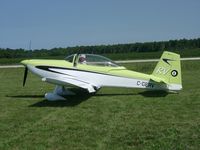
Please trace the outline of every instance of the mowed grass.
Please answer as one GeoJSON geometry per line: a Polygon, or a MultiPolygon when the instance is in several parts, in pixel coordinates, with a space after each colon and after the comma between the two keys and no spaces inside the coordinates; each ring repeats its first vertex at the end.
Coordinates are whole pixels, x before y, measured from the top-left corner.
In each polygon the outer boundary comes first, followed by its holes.
{"type": "MultiPolygon", "coordinates": [[[[103,88],[95,95],[89,95],[81,90],[76,90],[77,95],[68,97],[68,101],[56,102],[47,102],[43,97],[45,93],[53,90],[54,86],[40,81],[40,79],[32,74],[28,75],[26,87],[22,88],[23,68],[15,69],[0,69],[0,149],[85,149],[97,149],[101,150],[106,149],[112,150],[121,149],[193,149],[199,149],[200,145],[200,61],[184,61],[182,64],[183,90],[178,94],[169,94],[161,92],[146,92],[142,90],[135,89],[111,88],[103,88]]],[[[127,68],[142,72],[151,73],[154,68],[156,63],[134,63],[132,64],[125,64],[127,68]]]]}

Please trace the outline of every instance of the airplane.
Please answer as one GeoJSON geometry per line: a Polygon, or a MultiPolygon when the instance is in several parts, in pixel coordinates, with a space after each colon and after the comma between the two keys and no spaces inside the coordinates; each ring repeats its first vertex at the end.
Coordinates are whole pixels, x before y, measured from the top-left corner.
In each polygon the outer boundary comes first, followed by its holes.
{"type": "Polygon", "coordinates": [[[161,90],[169,92],[172,91],[176,92],[182,89],[181,67],[180,60],[180,55],[172,52],[164,51],[152,74],[147,74],[129,70],[124,67],[117,64],[113,61],[105,57],[99,55],[93,54],[73,54],[67,57],[63,60],[34,59],[21,61],[25,68],[23,83],[23,87],[26,81],[28,70],[37,75],[41,77],[43,81],[56,85],[55,90],[51,93],[46,93],[44,98],[50,101],[62,100],[66,100],[65,95],[72,95],[76,94],[68,89],[67,86],[73,86],[85,89],[90,93],[94,93],[98,91],[101,87],[114,87],[135,88],[139,88],[151,90],[161,90]]]}

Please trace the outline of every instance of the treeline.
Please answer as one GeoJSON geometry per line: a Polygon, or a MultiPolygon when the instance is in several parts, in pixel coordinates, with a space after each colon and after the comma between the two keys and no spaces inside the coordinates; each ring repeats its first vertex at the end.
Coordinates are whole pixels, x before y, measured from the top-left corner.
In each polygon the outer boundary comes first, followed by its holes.
{"type": "Polygon", "coordinates": [[[173,51],[188,49],[200,48],[200,38],[196,38],[198,39],[186,39],[174,40],[166,41],[154,42],[136,43],[124,44],[108,45],[88,46],[81,46],[62,48],[54,48],[49,50],[45,49],[35,50],[13,49],[5,48],[7,49],[0,48],[0,58],[24,58],[39,57],[60,56],[66,56],[73,53],[83,53],[104,54],[122,53],[141,52],[149,52],[162,51],[166,50],[173,51]]]}

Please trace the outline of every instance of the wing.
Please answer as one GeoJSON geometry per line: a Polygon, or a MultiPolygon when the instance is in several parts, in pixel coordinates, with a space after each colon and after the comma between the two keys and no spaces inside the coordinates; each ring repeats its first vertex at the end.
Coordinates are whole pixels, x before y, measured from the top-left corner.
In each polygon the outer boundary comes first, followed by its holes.
{"type": "Polygon", "coordinates": [[[87,89],[89,93],[92,93],[97,91],[95,90],[99,88],[96,87],[98,87],[97,85],[93,85],[84,81],[79,80],[75,78],[60,77],[56,78],[50,78],[46,77],[48,78],[42,78],[42,82],[43,81],[54,84],[58,85],[67,86],[65,85],[69,84],[85,89],[87,89]]]}

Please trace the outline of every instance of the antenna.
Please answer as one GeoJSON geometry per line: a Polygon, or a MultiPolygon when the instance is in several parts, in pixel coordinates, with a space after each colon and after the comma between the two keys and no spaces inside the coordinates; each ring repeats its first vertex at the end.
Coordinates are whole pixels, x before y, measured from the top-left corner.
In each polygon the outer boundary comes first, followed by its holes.
{"type": "Polygon", "coordinates": [[[29,50],[32,50],[31,45],[32,43],[30,39],[29,46],[29,50]]]}

